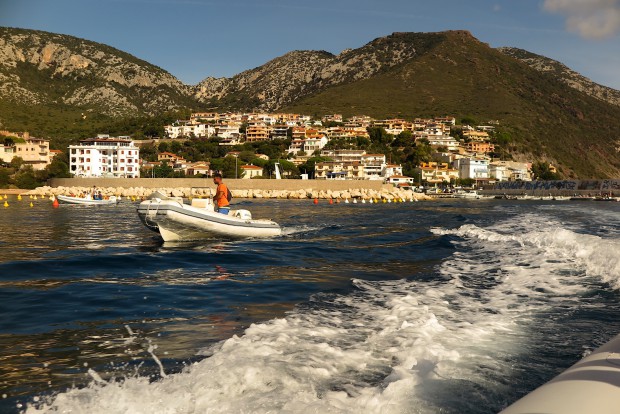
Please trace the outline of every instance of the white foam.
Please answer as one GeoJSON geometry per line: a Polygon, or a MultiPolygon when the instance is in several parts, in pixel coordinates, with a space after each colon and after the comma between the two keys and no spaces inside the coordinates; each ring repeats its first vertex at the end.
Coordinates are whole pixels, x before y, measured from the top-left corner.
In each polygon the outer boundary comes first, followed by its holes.
{"type": "Polygon", "coordinates": [[[605,281],[619,288],[618,241],[570,231],[548,217],[525,215],[518,222],[503,223],[486,228],[466,224],[457,229],[433,229],[433,234],[455,236],[456,252],[437,269],[443,280],[373,282],[354,280],[355,290],[349,295],[321,295],[307,306],[283,318],[249,326],[242,337],[234,336],[203,352],[208,357],[178,373],[151,382],[145,377],[127,378],[120,382],[102,383],[94,380],[88,387],[63,392],[39,408],[30,405],[26,412],[121,413],[169,413],[290,412],[350,413],[367,412],[396,413],[436,413],[445,402],[439,396],[448,381],[472,381],[484,387],[491,380],[484,373],[501,371],[507,376],[511,368],[499,356],[519,354],[517,349],[528,337],[522,330],[533,329],[529,324],[535,316],[558,303],[576,301],[589,285],[605,281]]]}

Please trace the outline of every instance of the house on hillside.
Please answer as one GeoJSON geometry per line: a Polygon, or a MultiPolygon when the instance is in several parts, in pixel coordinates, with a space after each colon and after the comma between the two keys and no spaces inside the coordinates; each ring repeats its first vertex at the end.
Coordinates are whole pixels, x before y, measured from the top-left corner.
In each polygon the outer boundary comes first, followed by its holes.
{"type": "Polygon", "coordinates": [[[190,176],[203,175],[210,175],[211,170],[210,169],[210,163],[206,162],[197,162],[199,163],[194,163],[188,166],[186,170],[186,175],[190,176]]]}
{"type": "Polygon", "coordinates": [[[14,157],[20,157],[23,161],[23,165],[30,165],[35,170],[42,170],[51,163],[52,154],[49,149],[49,140],[31,137],[28,132],[20,133],[11,133],[7,131],[0,131],[0,143],[6,138],[14,137],[18,139],[10,145],[0,144],[0,161],[6,163],[10,163],[14,157]]]}
{"type": "Polygon", "coordinates": [[[252,165],[245,165],[240,167],[242,171],[241,178],[244,179],[249,179],[263,175],[263,168],[258,166],[252,165]]]}
{"type": "Polygon", "coordinates": [[[414,178],[410,177],[409,177],[401,175],[393,175],[388,177],[387,177],[386,181],[388,184],[392,184],[396,186],[403,187],[408,187],[413,185],[414,178]]]}

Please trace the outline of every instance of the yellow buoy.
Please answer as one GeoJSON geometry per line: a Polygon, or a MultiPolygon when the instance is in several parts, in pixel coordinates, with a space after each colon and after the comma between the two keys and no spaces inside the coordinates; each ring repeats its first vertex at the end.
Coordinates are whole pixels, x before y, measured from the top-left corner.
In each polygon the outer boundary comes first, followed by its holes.
{"type": "Polygon", "coordinates": [[[4,199],[8,199],[8,197],[5,193],[4,198],[4,199]]]}
{"type": "Polygon", "coordinates": [[[37,196],[35,194],[34,196],[34,200],[37,200],[37,196]]]}
{"type": "Polygon", "coordinates": [[[18,194],[17,199],[17,200],[21,201],[22,199],[21,194],[18,194]]]}
{"type": "Polygon", "coordinates": [[[4,207],[9,207],[9,205],[7,201],[4,202],[4,207]]]}
{"type": "Polygon", "coordinates": [[[30,203],[30,207],[33,207],[34,205],[31,201],[30,203]]]}

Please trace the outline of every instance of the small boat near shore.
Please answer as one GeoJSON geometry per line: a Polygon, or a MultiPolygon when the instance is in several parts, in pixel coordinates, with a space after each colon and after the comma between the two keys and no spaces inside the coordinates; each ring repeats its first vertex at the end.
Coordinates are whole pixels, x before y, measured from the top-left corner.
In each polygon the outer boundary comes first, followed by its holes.
{"type": "Polygon", "coordinates": [[[107,205],[116,204],[121,200],[115,196],[111,196],[107,198],[101,199],[94,199],[90,196],[84,197],[57,195],[56,198],[59,203],[70,204],[93,205],[107,205]]]}
{"type": "Polygon", "coordinates": [[[231,210],[228,215],[215,212],[212,199],[193,199],[190,204],[185,204],[182,198],[176,197],[168,197],[156,192],[147,200],[140,203],[137,210],[140,219],[147,228],[161,235],[164,241],[186,241],[219,238],[233,239],[242,238],[259,238],[279,236],[281,232],[280,226],[271,220],[263,219],[253,219],[251,213],[247,210],[231,210]]]}
{"type": "Polygon", "coordinates": [[[480,199],[483,197],[475,190],[460,190],[462,191],[457,191],[453,193],[454,198],[475,199],[480,199]]]}

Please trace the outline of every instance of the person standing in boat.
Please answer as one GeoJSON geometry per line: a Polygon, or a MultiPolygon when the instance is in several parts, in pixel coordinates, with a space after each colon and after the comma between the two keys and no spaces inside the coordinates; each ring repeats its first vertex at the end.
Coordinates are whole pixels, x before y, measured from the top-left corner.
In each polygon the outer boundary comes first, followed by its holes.
{"type": "Polygon", "coordinates": [[[213,176],[213,182],[217,185],[216,192],[215,196],[213,197],[214,203],[216,207],[218,212],[224,214],[228,214],[230,209],[229,198],[229,191],[226,185],[222,181],[222,175],[219,173],[215,173],[213,176]]]}

